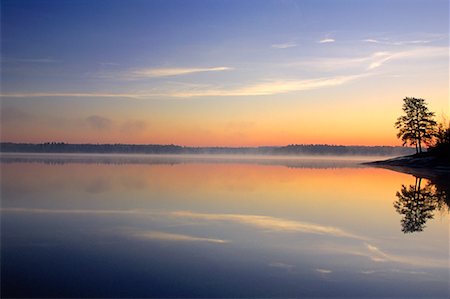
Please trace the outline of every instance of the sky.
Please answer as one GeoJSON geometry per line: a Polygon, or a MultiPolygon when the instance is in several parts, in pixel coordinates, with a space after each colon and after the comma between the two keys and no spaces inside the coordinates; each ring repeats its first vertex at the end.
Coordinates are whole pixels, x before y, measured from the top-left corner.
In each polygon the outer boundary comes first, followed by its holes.
{"type": "Polygon", "coordinates": [[[2,0],[1,7],[1,140],[5,142],[34,142],[173,144],[192,146],[244,146],[306,144],[375,145],[402,145],[396,137],[395,120],[401,114],[402,99],[406,97],[425,98],[438,120],[449,115],[449,2],[445,0],[244,0],[128,0],[62,0],[44,1],[2,0]]]}

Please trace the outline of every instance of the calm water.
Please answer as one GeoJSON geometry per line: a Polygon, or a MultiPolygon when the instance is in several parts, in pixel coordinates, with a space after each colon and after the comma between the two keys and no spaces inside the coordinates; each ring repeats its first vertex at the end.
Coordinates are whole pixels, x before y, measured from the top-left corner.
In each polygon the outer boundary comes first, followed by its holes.
{"type": "Polygon", "coordinates": [[[424,180],[418,180],[410,175],[358,165],[363,160],[288,158],[181,157],[76,155],[3,155],[1,167],[1,290],[4,297],[303,297],[449,298],[449,216],[444,191],[424,180]]]}

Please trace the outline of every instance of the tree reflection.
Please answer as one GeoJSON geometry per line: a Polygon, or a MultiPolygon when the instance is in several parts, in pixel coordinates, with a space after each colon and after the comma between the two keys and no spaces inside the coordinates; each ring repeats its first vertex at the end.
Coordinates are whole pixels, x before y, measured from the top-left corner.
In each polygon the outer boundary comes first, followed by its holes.
{"type": "Polygon", "coordinates": [[[439,185],[435,184],[430,181],[424,186],[422,188],[422,178],[416,178],[415,185],[410,185],[408,186],[402,185],[401,190],[396,193],[397,200],[394,202],[394,206],[397,212],[403,216],[401,220],[402,231],[405,233],[410,233],[423,231],[428,220],[433,218],[436,210],[449,211],[450,207],[448,196],[448,190],[439,185]]]}

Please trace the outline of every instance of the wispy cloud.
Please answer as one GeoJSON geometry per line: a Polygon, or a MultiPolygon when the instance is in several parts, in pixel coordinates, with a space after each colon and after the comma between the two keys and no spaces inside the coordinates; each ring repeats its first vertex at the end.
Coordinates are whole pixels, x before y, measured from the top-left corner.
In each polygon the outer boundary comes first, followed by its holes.
{"type": "Polygon", "coordinates": [[[398,46],[406,45],[425,44],[430,43],[433,41],[431,40],[415,40],[401,41],[397,41],[383,40],[368,38],[370,39],[366,39],[362,40],[363,42],[370,43],[387,45],[391,45],[398,46]]]}
{"type": "Polygon", "coordinates": [[[438,33],[422,33],[413,35],[405,36],[385,36],[371,37],[361,40],[362,42],[367,43],[383,45],[390,46],[405,46],[424,45],[439,41],[448,40],[448,34],[438,33]]]}
{"type": "Polygon", "coordinates": [[[375,43],[380,43],[380,41],[375,39],[365,39],[361,41],[364,41],[362,42],[375,43]]]}
{"type": "MultiPolygon", "coordinates": [[[[147,91],[131,91],[115,93],[98,91],[99,92],[14,92],[0,94],[1,97],[14,98],[40,98],[57,97],[92,98],[148,99],[166,97],[179,98],[204,97],[260,96],[282,94],[309,90],[326,88],[343,85],[359,79],[372,75],[372,71],[379,68],[389,62],[409,59],[414,60],[432,59],[449,56],[449,47],[416,47],[401,51],[384,51],[376,52],[366,56],[358,57],[308,58],[307,60],[287,65],[289,67],[305,66],[322,70],[333,71],[340,69],[348,70],[353,68],[356,74],[322,77],[301,80],[285,79],[275,79],[231,86],[222,85],[190,84],[164,84],[147,91]]],[[[198,72],[212,72],[233,69],[228,67],[216,67],[212,68],[190,68],[144,69],[127,71],[121,74],[122,78],[156,77],[173,76],[198,72]]]]}
{"type": "Polygon", "coordinates": [[[441,57],[449,57],[449,48],[445,47],[424,47],[422,48],[418,48],[404,51],[392,52],[378,52],[372,55],[371,59],[372,61],[368,67],[369,70],[380,67],[382,65],[386,62],[391,60],[414,59],[419,59],[441,57]]]}
{"type": "Polygon", "coordinates": [[[386,62],[394,58],[395,58],[396,54],[391,53],[387,52],[376,52],[378,53],[374,53],[368,60],[370,60],[371,61],[367,69],[370,70],[377,68],[384,64],[386,62]]]}
{"type": "Polygon", "coordinates": [[[273,44],[270,46],[273,48],[279,49],[283,49],[295,47],[298,45],[294,42],[285,42],[287,43],[273,44]]]}
{"type": "Polygon", "coordinates": [[[360,75],[340,76],[301,80],[283,80],[269,81],[261,83],[249,85],[243,87],[222,89],[208,89],[190,90],[172,93],[171,95],[175,97],[193,97],[216,96],[259,96],[281,94],[293,92],[324,88],[329,87],[338,86],[358,79],[367,76],[366,74],[360,75]]]}
{"type": "Polygon", "coordinates": [[[238,87],[222,88],[214,88],[202,85],[198,87],[194,87],[171,90],[161,91],[126,93],[61,93],[57,92],[39,93],[5,93],[0,95],[1,97],[18,98],[35,98],[58,97],[99,98],[118,98],[141,99],[145,99],[157,97],[172,97],[181,98],[198,97],[215,96],[219,97],[232,96],[258,96],[280,94],[292,92],[316,89],[342,85],[368,75],[366,73],[361,75],[357,75],[330,77],[300,80],[275,80],[238,87]]]}
{"type": "Polygon", "coordinates": [[[322,274],[328,274],[332,273],[332,270],[324,269],[318,268],[320,269],[316,269],[314,270],[322,274]]]}
{"type": "Polygon", "coordinates": [[[383,65],[387,62],[390,61],[406,59],[431,59],[441,57],[449,57],[449,48],[445,47],[420,47],[418,48],[414,48],[402,51],[379,51],[366,56],[356,57],[332,57],[310,58],[304,61],[287,65],[289,67],[293,67],[304,66],[323,70],[332,71],[339,69],[345,69],[358,68],[368,70],[373,70],[383,65]]]}
{"type": "Polygon", "coordinates": [[[122,76],[129,78],[149,78],[166,77],[184,75],[203,72],[215,72],[233,70],[233,67],[219,66],[221,67],[197,68],[151,68],[135,69],[125,72],[122,76]]]}
{"type": "Polygon", "coordinates": [[[104,70],[91,74],[92,77],[103,79],[118,81],[130,81],[146,79],[172,77],[187,75],[198,73],[211,72],[218,72],[234,70],[234,67],[222,66],[215,67],[201,67],[181,68],[177,67],[161,68],[134,68],[122,70],[104,70]]]}
{"type": "Polygon", "coordinates": [[[325,38],[317,42],[320,43],[332,43],[336,41],[335,39],[331,38],[325,38]]]}
{"type": "Polygon", "coordinates": [[[202,242],[222,244],[229,243],[228,240],[217,239],[211,238],[197,237],[183,234],[179,234],[169,233],[157,231],[144,231],[134,230],[136,231],[127,232],[127,235],[142,239],[160,240],[165,241],[188,242],[202,242]]]}

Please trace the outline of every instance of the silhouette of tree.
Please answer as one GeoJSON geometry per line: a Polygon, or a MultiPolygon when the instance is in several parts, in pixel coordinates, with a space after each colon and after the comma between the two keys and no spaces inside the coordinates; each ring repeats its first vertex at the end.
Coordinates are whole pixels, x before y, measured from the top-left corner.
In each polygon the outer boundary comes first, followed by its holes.
{"type": "Polygon", "coordinates": [[[444,121],[440,122],[437,126],[437,130],[435,135],[436,139],[436,142],[435,147],[439,147],[441,145],[446,145],[450,144],[450,121],[448,121],[444,119],[444,121]]]}
{"type": "Polygon", "coordinates": [[[450,122],[445,120],[437,125],[437,129],[435,133],[435,143],[429,147],[428,151],[430,155],[434,156],[440,165],[450,166],[450,122]]]}
{"type": "Polygon", "coordinates": [[[402,184],[401,190],[395,194],[398,199],[394,204],[396,211],[404,217],[401,219],[402,231],[405,233],[410,233],[423,230],[428,219],[433,219],[433,212],[437,205],[435,196],[431,186],[429,184],[425,187],[421,189],[421,178],[416,178],[415,185],[409,185],[408,187],[402,184]]]}
{"type": "Polygon", "coordinates": [[[421,189],[422,178],[416,178],[415,185],[410,185],[408,186],[402,185],[400,191],[396,192],[397,201],[394,202],[394,206],[397,212],[404,216],[401,220],[402,231],[405,233],[411,233],[421,231],[425,228],[425,225],[428,220],[433,218],[435,210],[440,210],[443,212],[450,212],[449,186],[446,184],[436,184],[430,181],[421,189]]]}
{"type": "Polygon", "coordinates": [[[429,111],[425,99],[405,97],[403,105],[403,110],[405,114],[399,117],[394,125],[399,130],[397,137],[403,141],[403,145],[409,144],[410,145],[414,145],[416,149],[416,153],[422,152],[422,143],[429,145],[431,142],[435,134],[436,121],[434,119],[434,113],[429,111]]]}

